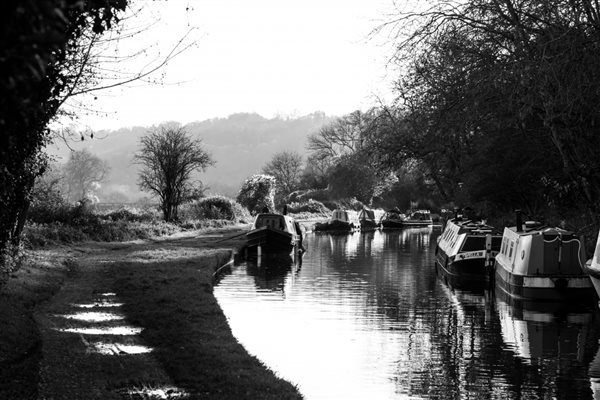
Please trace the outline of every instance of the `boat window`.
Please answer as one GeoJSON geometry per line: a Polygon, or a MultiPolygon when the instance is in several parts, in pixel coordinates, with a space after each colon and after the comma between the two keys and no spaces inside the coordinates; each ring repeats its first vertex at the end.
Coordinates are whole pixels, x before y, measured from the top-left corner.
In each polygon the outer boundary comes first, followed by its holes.
{"type": "Polygon", "coordinates": [[[482,236],[481,237],[477,236],[479,237],[468,237],[464,244],[463,245],[461,250],[463,251],[467,251],[484,250],[485,246],[486,238],[482,236]]]}
{"type": "Polygon", "coordinates": [[[278,229],[285,230],[285,223],[282,218],[281,218],[277,216],[260,216],[257,220],[255,224],[255,228],[266,227],[274,228],[278,229]]]}
{"type": "Polygon", "coordinates": [[[503,237],[502,241],[500,253],[504,255],[506,254],[506,239],[504,238],[503,237]]]}
{"type": "Polygon", "coordinates": [[[512,259],[513,252],[514,246],[514,242],[511,241],[510,244],[510,248],[508,258],[511,259],[512,259]]]}

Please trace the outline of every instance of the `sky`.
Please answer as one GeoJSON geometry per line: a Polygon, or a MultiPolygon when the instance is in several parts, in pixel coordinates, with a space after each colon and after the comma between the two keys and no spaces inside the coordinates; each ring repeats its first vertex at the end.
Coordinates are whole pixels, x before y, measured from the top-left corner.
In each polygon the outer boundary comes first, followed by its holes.
{"type": "Polygon", "coordinates": [[[121,42],[117,50],[109,47],[108,52],[120,51],[122,55],[146,49],[142,56],[118,63],[120,72],[135,71],[156,64],[186,34],[184,43],[193,45],[173,59],[154,76],[160,83],[139,82],[77,98],[94,112],[79,112],[78,127],[95,130],[137,126],[149,126],[166,121],[185,123],[230,115],[239,112],[255,112],[267,118],[278,116],[302,116],[320,110],[329,115],[343,115],[358,109],[365,109],[377,104],[378,98],[389,102],[394,75],[387,65],[392,46],[382,37],[368,39],[369,32],[383,21],[392,8],[393,0],[193,0],[133,0],[134,8],[144,7],[135,17],[127,19],[126,28],[145,27],[152,20],[154,24],[129,40],[121,42]]]}

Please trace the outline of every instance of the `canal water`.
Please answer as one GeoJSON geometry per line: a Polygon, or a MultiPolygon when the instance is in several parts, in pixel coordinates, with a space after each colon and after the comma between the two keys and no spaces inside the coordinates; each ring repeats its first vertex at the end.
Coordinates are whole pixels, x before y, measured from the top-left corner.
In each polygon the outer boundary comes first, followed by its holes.
{"type": "Polygon", "coordinates": [[[441,232],[432,228],[414,228],[399,231],[359,233],[340,235],[308,234],[304,242],[308,250],[299,261],[288,257],[236,265],[215,284],[215,295],[229,321],[233,333],[246,349],[283,378],[297,385],[307,400],[319,399],[600,399],[600,317],[595,299],[586,305],[547,305],[518,303],[504,297],[494,288],[461,287],[459,282],[447,283],[436,271],[434,264],[435,242],[441,232]]]}

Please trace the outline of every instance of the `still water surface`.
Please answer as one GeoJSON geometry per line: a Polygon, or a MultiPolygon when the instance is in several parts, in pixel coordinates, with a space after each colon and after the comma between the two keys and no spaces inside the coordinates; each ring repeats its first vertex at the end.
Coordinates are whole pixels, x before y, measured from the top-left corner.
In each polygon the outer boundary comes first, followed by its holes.
{"type": "Polygon", "coordinates": [[[600,399],[595,377],[600,377],[600,319],[596,301],[567,311],[557,306],[546,307],[518,304],[503,298],[494,290],[455,288],[436,274],[434,263],[435,242],[440,232],[427,227],[398,231],[361,233],[343,235],[309,234],[305,242],[308,249],[300,262],[286,259],[236,265],[215,285],[215,294],[228,319],[234,334],[250,353],[255,355],[281,377],[297,385],[306,399],[600,399]]]}

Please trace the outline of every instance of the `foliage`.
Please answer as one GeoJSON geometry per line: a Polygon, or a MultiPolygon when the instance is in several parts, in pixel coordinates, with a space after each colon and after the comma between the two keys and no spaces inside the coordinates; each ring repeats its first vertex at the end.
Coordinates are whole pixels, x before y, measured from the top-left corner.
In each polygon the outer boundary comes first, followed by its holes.
{"type": "Polygon", "coordinates": [[[405,72],[397,81],[397,106],[386,110],[390,129],[380,129],[371,138],[377,150],[383,153],[382,159],[392,166],[400,166],[411,160],[418,165],[426,180],[432,181],[445,201],[478,202],[498,211],[524,207],[533,214],[566,215],[579,208],[579,214],[588,213],[597,222],[600,211],[600,161],[595,152],[600,146],[600,110],[594,106],[600,99],[600,24],[598,3],[588,0],[538,2],[533,0],[500,2],[491,0],[444,1],[440,0],[419,11],[401,13],[382,29],[390,28],[398,41],[396,59],[405,72]]]}
{"type": "Polygon", "coordinates": [[[139,178],[140,188],[158,196],[165,221],[169,222],[178,220],[178,207],[193,196],[197,192],[198,186],[194,186],[191,181],[193,173],[199,170],[203,171],[214,162],[211,157],[204,149],[200,140],[190,138],[183,127],[169,127],[163,126],[142,138],[140,142],[141,148],[135,156],[135,162],[142,166],[139,178]]]}
{"type": "Polygon", "coordinates": [[[99,183],[104,181],[110,169],[107,163],[85,149],[77,151],[73,151],[64,168],[64,176],[65,184],[67,188],[66,199],[72,202],[83,199],[93,194],[99,183]]]}
{"type": "Polygon", "coordinates": [[[363,203],[370,204],[372,198],[375,192],[375,189],[378,183],[378,179],[376,173],[370,166],[365,157],[357,154],[353,156],[345,156],[331,169],[329,178],[330,190],[333,198],[348,198],[355,197],[363,203]]]}
{"type": "Polygon", "coordinates": [[[127,5],[127,0],[80,1],[68,0],[32,0],[4,4],[0,16],[0,64],[3,72],[0,77],[0,170],[0,255],[3,259],[6,249],[19,247],[20,238],[29,205],[29,195],[36,177],[43,173],[47,161],[41,152],[49,137],[48,123],[56,116],[62,101],[67,94],[65,90],[71,86],[77,77],[67,74],[71,54],[78,50],[77,43],[85,31],[100,35],[119,21],[119,14],[127,5]]]}
{"type": "Polygon", "coordinates": [[[298,203],[295,202],[288,204],[288,212],[292,214],[303,213],[323,214],[325,215],[329,214],[330,210],[321,202],[311,199],[306,202],[298,203]]]}
{"type": "Polygon", "coordinates": [[[31,203],[28,211],[27,220],[41,223],[53,221],[59,219],[63,219],[68,212],[70,207],[64,199],[61,189],[61,178],[58,173],[57,169],[48,169],[44,174],[36,179],[31,195],[31,203]]]}
{"type": "Polygon", "coordinates": [[[283,151],[273,155],[271,159],[263,168],[262,172],[266,175],[272,175],[275,179],[276,184],[275,205],[281,207],[285,203],[285,199],[288,195],[299,187],[303,161],[302,157],[299,153],[291,151],[283,151]]]}
{"type": "Polygon", "coordinates": [[[212,219],[234,221],[249,221],[250,217],[249,212],[241,205],[232,199],[222,196],[210,196],[193,202],[184,206],[181,211],[182,219],[187,220],[195,220],[212,219]]]}
{"type": "Polygon", "coordinates": [[[273,212],[275,208],[274,199],[274,195],[276,183],[274,177],[269,175],[262,175],[258,174],[252,176],[244,181],[236,199],[238,203],[245,207],[252,215],[254,215],[260,212],[265,208],[273,212]]]}

